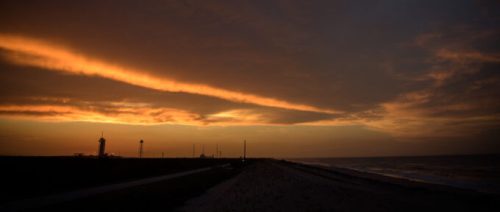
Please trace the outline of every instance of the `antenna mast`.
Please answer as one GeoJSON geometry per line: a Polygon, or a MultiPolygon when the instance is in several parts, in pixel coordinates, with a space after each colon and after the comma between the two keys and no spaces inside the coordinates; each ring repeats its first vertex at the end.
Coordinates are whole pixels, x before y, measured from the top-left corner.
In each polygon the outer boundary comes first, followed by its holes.
{"type": "Polygon", "coordinates": [[[246,138],[244,141],[244,148],[243,161],[247,160],[246,159],[246,138]]]}
{"type": "Polygon", "coordinates": [[[140,142],[139,153],[139,158],[142,158],[143,154],[143,144],[144,142],[141,138],[140,142]]]}

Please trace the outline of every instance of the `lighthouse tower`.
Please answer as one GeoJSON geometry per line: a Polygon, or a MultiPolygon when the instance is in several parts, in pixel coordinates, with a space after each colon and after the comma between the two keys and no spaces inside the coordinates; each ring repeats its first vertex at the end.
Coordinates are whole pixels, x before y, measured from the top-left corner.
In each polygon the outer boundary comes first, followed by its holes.
{"type": "Polygon", "coordinates": [[[101,136],[101,137],[98,142],[99,142],[98,157],[101,158],[105,157],[105,147],[106,141],[103,136],[103,132],[101,136]]]}

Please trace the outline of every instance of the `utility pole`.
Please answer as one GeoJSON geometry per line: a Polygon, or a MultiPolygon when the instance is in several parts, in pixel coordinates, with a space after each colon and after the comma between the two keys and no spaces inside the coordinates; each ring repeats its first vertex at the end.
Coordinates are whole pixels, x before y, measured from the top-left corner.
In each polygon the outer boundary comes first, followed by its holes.
{"type": "Polygon", "coordinates": [[[243,154],[244,152],[243,157],[243,161],[247,160],[246,159],[246,140],[244,140],[244,149],[243,154]]]}
{"type": "Polygon", "coordinates": [[[139,153],[139,158],[142,158],[143,154],[143,144],[144,142],[141,138],[140,142],[139,153]]]}

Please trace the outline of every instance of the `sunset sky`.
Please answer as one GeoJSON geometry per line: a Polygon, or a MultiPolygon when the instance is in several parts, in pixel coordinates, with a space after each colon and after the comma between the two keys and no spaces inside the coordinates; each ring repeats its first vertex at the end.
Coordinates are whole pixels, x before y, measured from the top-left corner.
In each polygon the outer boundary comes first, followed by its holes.
{"type": "Polygon", "coordinates": [[[205,145],[205,153],[212,155],[218,143],[224,156],[237,157],[241,155],[243,139],[248,140],[248,155],[258,157],[324,157],[500,153],[500,4],[496,1],[463,1],[459,0],[417,1],[384,0],[380,1],[213,1],[127,1],[72,1],[62,0],[20,1],[0,1],[0,155],[71,155],[75,153],[95,154],[101,132],[107,140],[107,153],[137,157],[138,140],[145,139],[145,156],[191,157],[194,143],[197,155],[205,145]]]}

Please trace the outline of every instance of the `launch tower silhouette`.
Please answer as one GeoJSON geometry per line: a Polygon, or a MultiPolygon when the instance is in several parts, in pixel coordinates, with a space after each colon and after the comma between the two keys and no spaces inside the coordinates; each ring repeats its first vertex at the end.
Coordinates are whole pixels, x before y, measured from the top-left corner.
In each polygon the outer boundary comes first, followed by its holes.
{"type": "Polygon", "coordinates": [[[106,141],[103,136],[103,132],[102,131],[101,137],[98,142],[99,142],[98,153],[98,157],[100,158],[105,157],[105,147],[106,141]]]}

